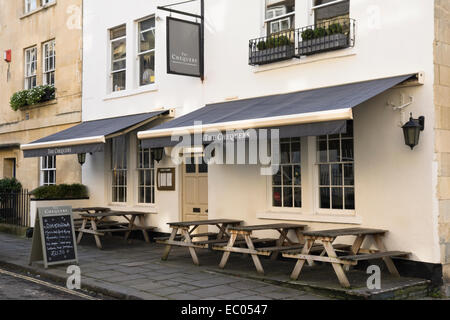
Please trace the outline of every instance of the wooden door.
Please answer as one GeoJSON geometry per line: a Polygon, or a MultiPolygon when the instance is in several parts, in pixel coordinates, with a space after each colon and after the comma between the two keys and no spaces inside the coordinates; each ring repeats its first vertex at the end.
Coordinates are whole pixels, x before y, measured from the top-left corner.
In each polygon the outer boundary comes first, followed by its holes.
{"type": "MultiPolygon", "coordinates": [[[[183,221],[187,221],[208,220],[208,165],[203,161],[203,157],[200,155],[189,156],[190,162],[186,161],[183,164],[183,221]]],[[[207,232],[207,230],[200,230],[200,232],[207,232]]]]}

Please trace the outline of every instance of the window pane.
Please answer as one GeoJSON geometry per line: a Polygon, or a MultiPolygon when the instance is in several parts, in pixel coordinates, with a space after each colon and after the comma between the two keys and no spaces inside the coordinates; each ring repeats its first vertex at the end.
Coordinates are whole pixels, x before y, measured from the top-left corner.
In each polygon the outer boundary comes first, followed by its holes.
{"type": "Polygon", "coordinates": [[[283,186],[292,185],[292,166],[284,166],[282,167],[283,179],[283,186]]]}
{"type": "Polygon", "coordinates": [[[353,137],[353,120],[349,120],[348,122],[347,120],[347,131],[346,129],[347,133],[346,134],[342,134],[342,137],[353,137]]]}
{"type": "Polygon", "coordinates": [[[114,60],[125,59],[126,57],[126,39],[123,39],[119,40],[112,42],[112,59],[114,60]]]}
{"type": "Polygon", "coordinates": [[[111,40],[122,37],[126,35],[126,26],[122,26],[111,30],[110,33],[110,38],[111,40]]]}
{"type": "Polygon", "coordinates": [[[281,148],[281,163],[284,164],[290,163],[290,144],[288,143],[281,143],[280,150],[281,148]]]}
{"type": "Polygon", "coordinates": [[[266,0],[266,19],[270,19],[279,16],[295,11],[295,0],[287,0],[283,1],[273,0],[266,0]]]}
{"type": "Polygon", "coordinates": [[[319,184],[323,186],[327,186],[330,185],[330,180],[329,165],[319,165],[319,184]]]}
{"type": "Polygon", "coordinates": [[[139,187],[139,203],[145,203],[145,197],[144,199],[145,194],[144,193],[144,189],[143,187],[139,187]]]}
{"type": "Polygon", "coordinates": [[[144,149],[142,153],[143,153],[143,168],[149,168],[150,166],[150,156],[149,149],[144,149]]]}
{"type": "Polygon", "coordinates": [[[140,62],[140,85],[145,85],[150,84],[155,82],[155,52],[152,52],[139,56],[140,62]]]}
{"type": "Polygon", "coordinates": [[[301,185],[301,167],[299,166],[294,166],[294,184],[297,185],[301,185]]]}
{"type": "Polygon", "coordinates": [[[334,164],[332,165],[331,166],[331,174],[332,172],[331,181],[332,185],[339,186],[343,185],[342,180],[342,165],[340,164],[334,164]]]}
{"type": "Polygon", "coordinates": [[[151,175],[150,170],[145,170],[145,185],[147,186],[151,185],[151,175]]]}
{"type": "Polygon", "coordinates": [[[281,189],[280,187],[276,187],[274,188],[273,189],[273,206],[276,207],[280,207],[282,206],[281,201],[281,189]]]}
{"type": "Polygon", "coordinates": [[[155,35],[154,30],[150,30],[145,32],[140,33],[140,45],[139,52],[143,52],[155,49],[155,35]]]}
{"type": "Polygon", "coordinates": [[[301,159],[301,157],[300,142],[293,142],[291,146],[292,150],[292,163],[300,163],[301,159]]]}
{"type": "Polygon", "coordinates": [[[273,174],[272,183],[274,185],[281,185],[281,167],[278,172],[274,176],[273,174]]]}
{"type": "Polygon", "coordinates": [[[318,160],[319,162],[323,163],[328,161],[327,154],[327,141],[325,140],[321,140],[323,141],[318,141],[318,150],[317,154],[318,160]]]}
{"type": "Polygon", "coordinates": [[[151,187],[151,203],[155,203],[155,188],[153,187],[151,187]]]}
{"type": "MultiPolygon", "coordinates": [[[[326,22],[332,19],[341,19],[349,17],[349,1],[342,2],[323,7],[321,8],[315,9],[315,20],[316,24],[326,22]]],[[[325,3],[332,2],[324,0],[325,1],[316,1],[314,5],[319,5],[325,3]]]]}
{"type": "Polygon", "coordinates": [[[155,27],[155,18],[151,18],[140,22],[139,24],[140,26],[140,30],[143,31],[150,29],[155,27]]]}
{"type": "Polygon", "coordinates": [[[353,186],[354,184],[354,168],[353,164],[345,164],[344,167],[344,184],[347,185],[353,186]]]}
{"type": "Polygon", "coordinates": [[[352,161],[354,160],[353,155],[353,139],[343,139],[342,142],[342,161],[352,161]]]}
{"type": "Polygon", "coordinates": [[[355,208],[354,189],[355,188],[345,188],[345,209],[350,210],[354,210],[355,208]]]}
{"type": "Polygon", "coordinates": [[[327,188],[320,188],[320,208],[326,209],[330,209],[330,188],[326,187],[327,188]]]}
{"type": "Polygon", "coordinates": [[[125,90],[126,86],[126,72],[124,71],[120,72],[117,72],[112,75],[113,79],[113,91],[118,91],[125,90]]]}
{"type": "Polygon", "coordinates": [[[191,157],[193,158],[186,158],[186,173],[196,173],[196,169],[195,158],[191,157]]]}
{"type": "Polygon", "coordinates": [[[284,207],[292,207],[293,205],[293,201],[292,188],[290,187],[284,187],[283,190],[283,203],[284,207]]]}
{"type": "Polygon", "coordinates": [[[335,209],[343,209],[343,188],[332,188],[332,208],[335,209]]]}
{"type": "Polygon", "coordinates": [[[112,68],[112,72],[113,71],[121,70],[126,68],[126,60],[121,60],[113,62],[112,68]]]}
{"type": "Polygon", "coordinates": [[[295,207],[300,208],[302,205],[301,192],[301,188],[294,188],[294,205],[295,207]]]}
{"type": "Polygon", "coordinates": [[[145,183],[145,172],[144,170],[140,170],[139,173],[139,185],[141,186],[145,184],[144,181],[145,183]]]}
{"type": "Polygon", "coordinates": [[[338,140],[329,140],[329,162],[340,162],[340,141],[338,140]]]}
{"type": "Polygon", "coordinates": [[[145,203],[150,203],[151,201],[151,191],[150,187],[146,187],[145,190],[145,203]]]}

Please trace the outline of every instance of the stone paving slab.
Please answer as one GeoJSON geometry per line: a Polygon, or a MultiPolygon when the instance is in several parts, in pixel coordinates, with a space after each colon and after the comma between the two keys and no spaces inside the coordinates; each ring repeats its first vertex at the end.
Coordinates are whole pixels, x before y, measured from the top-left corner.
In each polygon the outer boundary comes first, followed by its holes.
{"type": "MultiPolygon", "coordinates": [[[[104,250],[97,249],[94,240],[85,236],[78,248],[82,280],[82,285],[99,290],[99,292],[123,299],[186,299],[190,300],[213,299],[232,299],[247,300],[280,299],[299,300],[327,299],[326,295],[320,296],[310,290],[312,286],[336,290],[341,289],[331,268],[323,267],[305,268],[303,282],[291,282],[288,277],[296,261],[272,261],[268,259],[261,259],[266,272],[266,276],[260,276],[256,273],[251,258],[232,254],[225,270],[218,269],[221,253],[208,250],[197,250],[201,266],[194,266],[188,251],[184,248],[173,248],[167,261],[160,260],[165,246],[153,243],[149,244],[135,239],[132,244],[125,244],[121,238],[104,238],[104,250]]],[[[32,240],[0,233],[0,262],[26,269],[32,240]]],[[[33,264],[33,271],[49,277],[55,277],[64,282],[67,277],[66,266],[57,266],[44,270],[40,264],[33,264]]],[[[364,272],[350,271],[359,277],[366,277],[364,272]]],[[[400,281],[415,281],[412,279],[401,279],[400,281]]],[[[395,286],[400,282],[394,282],[395,286]]]]}

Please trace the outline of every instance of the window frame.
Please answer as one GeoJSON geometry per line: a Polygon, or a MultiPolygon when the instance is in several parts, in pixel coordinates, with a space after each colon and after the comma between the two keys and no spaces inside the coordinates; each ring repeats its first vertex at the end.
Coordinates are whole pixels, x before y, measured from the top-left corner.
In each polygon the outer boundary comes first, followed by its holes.
{"type": "Polygon", "coordinates": [[[271,17],[273,18],[267,18],[267,0],[263,0],[263,20],[265,32],[265,35],[268,36],[279,33],[286,32],[289,30],[295,29],[295,21],[296,11],[289,12],[282,15],[271,17]],[[289,29],[272,33],[270,32],[271,30],[272,23],[276,22],[278,19],[279,21],[289,19],[289,25],[290,25],[289,29]],[[290,20],[293,19],[293,21],[290,20]]]}
{"type": "Polygon", "coordinates": [[[56,81],[55,77],[56,71],[56,43],[55,39],[43,43],[42,48],[43,61],[42,65],[43,71],[43,84],[46,85],[50,85],[54,86],[56,81]],[[53,55],[46,56],[47,52],[47,51],[46,47],[52,43],[53,49],[52,51],[53,55]],[[52,57],[53,59],[53,68],[46,70],[47,64],[47,60],[51,59],[52,57]],[[51,74],[53,73],[53,83],[48,83],[47,76],[51,74]]]}
{"type": "MultiPolygon", "coordinates": [[[[306,160],[304,156],[305,147],[304,143],[304,139],[301,137],[294,137],[292,138],[297,139],[300,144],[300,162],[290,163],[282,164],[284,163],[279,163],[280,171],[282,166],[292,166],[293,169],[295,165],[296,166],[300,166],[300,185],[291,184],[293,190],[296,186],[300,188],[301,200],[301,207],[295,207],[294,197],[295,197],[294,193],[292,194],[293,198],[293,203],[292,207],[285,207],[283,200],[283,189],[284,185],[282,180],[281,187],[281,200],[282,206],[278,207],[273,205],[273,187],[274,189],[273,180],[273,176],[268,175],[267,180],[267,196],[268,206],[271,212],[280,212],[301,213],[305,209],[305,205],[304,188],[303,181],[304,165],[306,160]]],[[[290,150],[292,150],[292,140],[290,143],[291,145],[290,150]]],[[[281,147],[281,140],[284,139],[280,139],[280,149],[281,147]]],[[[281,156],[281,148],[280,150],[280,158],[281,156]]],[[[292,174],[292,180],[294,177],[292,174]]]]}
{"type": "Polygon", "coordinates": [[[136,160],[137,184],[136,182],[137,188],[137,205],[155,205],[156,201],[156,186],[155,167],[156,167],[153,154],[153,150],[149,148],[142,148],[141,145],[142,141],[138,140],[136,148],[136,156],[137,156],[136,160]],[[141,183],[140,175],[142,171],[145,174],[146,171],[150,171],[150,185],[148,185],[144,182],[142,185],[141,183]],[[149,152],[149,167],[145,167],[144,152],[149,152]],[[146,198],[145,188],[150,188],[150,202],[145,202],[146,198]],[[144,202],[140,202],[140,189],[144,187],[144,202]]]}
{"type": "Polygon", "coordinates": [[[54,3],[56,0],[41,0],[41,6],[43,7],[50,4],[54,3]]]}
{"type": "Polygon", "coordinates": [[[33,47],[26,48],[24,51],[24,89],[27,90],[31,89],[37,86],[37,73],[38,53],[37,46],[33,46],[33,47]],[[34,55],[35,59],[34,61],[32,60],[28,61],[28,57],[31,57],[31,53],[28,56],[28,53],[33,51],[35,51],[34,55]],[[34,73],[30,74],[28,73],[31,69],[31,67],[34,62],[34,73]],[[34,77],[34,86],[30,84],[29,80],[32,80],[34,77]]]}
{"type": "Polygon", "coordinates": [[[40,186],[56,185],[56,175],[57,171],[56,162],[56,156],[43,156],[45,157],[40,157],[40,183],[39,181],[40,186]],[[45,182],[45,172],[51,172],[49,171],[54,171],[54,181],[52,182],[45,182]],[[48,164],[48,160],[50,157],[53,158],[53,162],[54,166],[49,168],[48,164]]]}
{"type": "Polygon", "coordinates": [[[138,88],[143,87],[154,85],[156,82],[156,42],[157,44],[156,35],[156,16],[154,14],[143,18],[136,21],[137,25],[137,43],[136,45],[137,51],[136,55],[137,59],[137,69],[136,67],[138,77],[137,86],[138,88]],[[154,81],[150,83],[146,84],[141,84],[141,72],[140,57],[149,53],[153,53],[155,61],[154,68],[153,73],[154,71],[154,81]],[[149,50],[144,51],[140,52],[140,35],[149,31],[153,31],[154,39],[154,48],[149,50]],[[141,30],[141,23],[145,21],[150,19],[154,19],[154,25],[152,28],[141,30]]]}
{"type": "Polygon", "coordinates": [[[24,0],[24,13],[27,14],[32,12],[38,9],[38,0],[24,0]],[[31,8],[31,4],[34,3],[34,8],[31,8]],[[28,9],[28,6],[30,6],[30,9],[28,9]]]}
{"type": "MultiPolygon", "coordinates": [[[[315,198],[314,205],[315,211],[319,214],[326,214],[336,216],[342,215],[345,216],[356,216],[356,172],[355,144],[355,136],[354,131],[351,139],[353,143],[353,161],[342,161],[342,158],[340,162],[328,162],[324,163],[319,161],[318,156],[318,137],[314,137],[315,160],[314,167],[314,189],[313,193],[315,198]],[[343,209],[333,209],[330,200],[330,209],[320,207],[320,190],[321,184],[319,183],[320,179],[320,165],[325,164],[329,165],[334,163],[342,165],[345,164],[353,164],[353,185],[348,185],[347,188],[353,188],[354,194],[354,209],[345,209],[345,194],[343,191],[343,209]]],[[[336,186],[334,187],[340,187],[344,190],[345,186],[345,182],[344,171],[342,173],[342,185],[336,186]]],[[[342,143],[340,142],[340,151],[342,157],[342,143]]],[[[339,141],[343,141],[342,140],[342,135],[340,135],[339,141]]],[[[334,186],[330,184],[328,187],[332,188],[334,186]]],[[[350,140],[350,138],[343,137],[345,139],[350,140]]],[[[331,173],[329,178],[331,181],[331,173]]],[[[330,191],[330,193],[330,199],[332,196],[330,191]]],[[[328,147],[327,150],[328,153],[328,147]]]]}
{"type": "MultiPolygon", "coordinates": [[[[337,0],[322,4],[318,5],[315,5],[316,0],[311,0],[311,15],[313,24],[316,24],[316,10],[322,8],[329,6],[330,6],[348,1],[350,4],[350,0],[337,0]]],[[[349,17],[350,15],[350,7],[349,9],[349,17]]]]}
{"type": "Polygon", "coordinates": [[[124,24],[108,29],[109,53],[109,60],[110,66],[109,71],[110,85],[110,89],[109,91],[113,93],[127,90],[127,24],[124,24]],[[125,57],[120,59],[114,60],[113,57],[113,43],[121,40],[125,40],[125,57]],[[114,90],[114,74],[118,73],[122,73],[124,71],[125,75],[124,89],[114,90]],[[115,29],[125,28],[125,35],[112,39],[112,33],[115,29]],[[115,62],[125,61],[125,68],[120,69],[116,70],[113,70],[114,64],[115,62]]]}

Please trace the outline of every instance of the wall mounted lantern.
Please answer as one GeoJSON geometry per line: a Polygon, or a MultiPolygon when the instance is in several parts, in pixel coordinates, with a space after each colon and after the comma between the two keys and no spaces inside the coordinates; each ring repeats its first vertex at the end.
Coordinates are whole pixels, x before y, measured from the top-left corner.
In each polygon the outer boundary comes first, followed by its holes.
{"type": "Polygon", "coordinates": [[[164,155],[164,148],[157,148],[153,149],[154,151],[154,160],[155,160],[159,163],[162,159],[164,155]]]}
{"type": "Polygon", "coordinates": [[[79,153],[77,154],[78,158],[78,161],[81,166],[83,166],[84,162],[85,164],[86,158],[86,153],[79,153]]]}
{"type": "Polygon", "coordinates": [[[413,150],[414,147],[418,145],[419,141],[420,132],[424,130],[425,118],[426,117],[422,116],[417,119],[412,118],[412,112],[410,115],[410,119],[402,128],[404,133],[405,143],[407,145],[413,150]]]}

